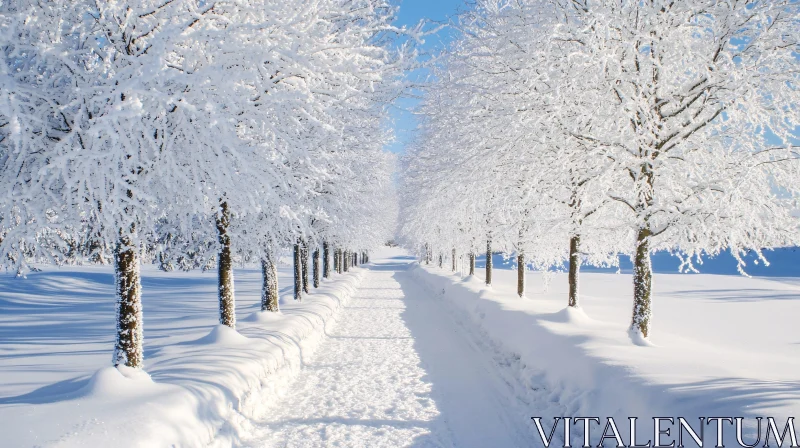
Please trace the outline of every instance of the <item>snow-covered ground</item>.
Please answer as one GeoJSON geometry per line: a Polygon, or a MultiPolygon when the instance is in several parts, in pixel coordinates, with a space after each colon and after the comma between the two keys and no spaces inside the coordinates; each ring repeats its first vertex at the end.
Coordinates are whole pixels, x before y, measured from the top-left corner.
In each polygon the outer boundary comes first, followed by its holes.
{"type": "Polygon", "coordinates": [[[303,361],[321,341],[324,326],[348,298],[364,273],[360,268],[323,282],[322,287],[299,304],[292,300],[289,268],[280,269],[282,314],[260,313],[260,270],[236,269],[238,333],[218,325],[218,308],[215,272],[161,272],[150,266],[143,266],[143,299],[145,330],[145,369],[151,378],[133,373],[128,379],[110,366],[114,332],[113,271],[107,267],[84,266],[63,268],[44,267],[43,272],[30,274],[25,280],[4,273],[0,279],[0,447],[54,446],[203,446],[212,441],[225,447],[238,442],[239,424],[259,414],[297,372],[303,361]]]}
{"type": "MultiPolygon", "coordinates": [[[[558,413],[531,407],[532,416],[542,416],[549,426],[553,416],[611,416],[623,421],[627,434],[627,416],[648,419],[655,416],[687,417],[697,427],[697,416],[779,417],[781,430],[788,417],[800,414],[800,384],[796,378],[800,367],[800,326],[796,325],[800,307],[800,279],[788,277],[771,279],[721,275],[655,274],[654,320],[651,346],[636,346],[627,334],[633,297],[630,274],[581,273],[581,311],[567,310],[567,274],[551,274],[547,291],[541,273],[529,272],[526,299],[516,296],[516,271],[495,270],[491,289],[484,286],[482,269],[472,279],[434,267],[421,266],[413,274],[480,329],[496,350],[513,365],[531,403],[557,403],[558,413]]],[[[745,434],[754,433],[755,420],[745,421],[745,434]]],[[[581,443],[581,433],[575,433],[573,428],[573,445],[581,443]]],[[[716,432],[709,427],[705,437],[713,442],[716,432]]],[[[593,439],[603,432],[595,428],[593,439]]],[[[726,431],[730,442],[734,436],[726,431]]]]}
{"type": "MultiPolygon", "coordinates": [[[[281,270],[283,313],[277,318],[257,313],[260,284],[258,270],[236,270],[240,335],[217,327],[214,273],[163,273],[148,267],[144,271],[146,369],[151,378],[127,378],[109,367],[114,321],[110,271],[104,267],[48,268],[23,280],[0,276],[0,429],[3,446],[312,446],[434,446],[439,447],[542,446],[530,417],[541,416],[548,427],[553,416],[615,416],[627,441],[627,417],[772,416],[784,421],[800,412],[800,329],[795,325],[800,305],[800,281],[790,278],[776,280],[710,275],[655,275],[653,346],[636,346],[626,334],[631,304],[630,278],[628,274],[584,273],[581,278],[582,311],[566,311],[566,275],[554,273],[546,292],[541,274],[529,273],[527,298],[516,297],[514,271],[496,270],[491,290],[482,285],[482,269],[474,279],[417,263],[398,249],[384,249],[366,268],[326,281],[318,293],[297,304],[290,300],[289,271],[281,270]]],[[[581,445],[581,428],[573,427],[573,446],[581,445]]],[[[554,445],[564,442],[559,429],[554,445]]],[[[706,440],[716,437],[709,426],[706,440]]]]}
{"type": "Polygon", "coordinates": [[[483,350],[477,333],[453,315],[448,304],[417,283],[411,274],[414,259],[388,250],[384,255],[393,258],[378,259],[367,273],[361,285],[312,359],[304,365],[296,382],[290,386],[284,397],[264,419],[253,422],[253,434],[244,442],[248,446],[270,446],[312,447],[325,446],[367,447],[429,446],[434,447],[529,447],[534,441],[527,409],[517,398],[519,394],[506,381],[503,366],[497,364],[489,351],[483,350]]]}

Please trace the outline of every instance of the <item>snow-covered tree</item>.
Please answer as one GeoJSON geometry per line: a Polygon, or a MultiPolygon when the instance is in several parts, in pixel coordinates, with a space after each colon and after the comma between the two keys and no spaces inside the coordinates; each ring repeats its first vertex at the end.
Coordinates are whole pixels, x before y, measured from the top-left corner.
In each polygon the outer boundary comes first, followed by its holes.
{"type": "MultiPolygon", "coordinates": [[[[524,273],[528,264],[542,269],[568,260],[570,239],[574,243],[589,224],[583,219],[598,208],[589,198],[602,198],[578,175],[593,166],[593,153],[568,142],[552,111],[556,106],[543,94],[550,89],[548,77],[559,77],[544,70],[547,53],[540,48],[548,37],[542,6],[529,3],[479,2],[476,9],[460,17],[461,36],[443,59],[443,64],[420,112],[425,118],[419,143],[412,151],[406,172],[408,196],[428,200],[420,188],[439,196],[452,192],[456,197],[436,198],[454,221],[443,225],[447,228],[458,222],[458,231],[443,231],[450,235],[458,235],[473,263],[477,239],[484,241],[488,251],[517,252],[518,270],[518,294],[524,295],[524,273]],[[419,178],[424,185],[418,185],[413,178],[419,178]]],[[[577,273],[579,264],[577,244],[572,244],[573,272],[577,273]]],[[[404,215],[412,216],[423,209],[412,204],[404,215]]],[[[569,296],[576,305],[577,278],[569,296]]],[[[491,261],[487,258],[487,284],[491,283],[491,261]]],[[[428,209],[424,212],[429,220],[441,212],[428,209]]],[[[601,252],[600,248],[585,244],[588,253],[601,252]]]]}
{"type": "MultiPolygon", "coordinates": [[[[445,235],[447,247],[474,247],[475,241],[486,240],[496,250],[516,252],[519,260],[543,268],[570,261],[570,306],[578,306],[578,270],[581,263],[614,264],[618,253],[632,254],[635,266],[633,331],[646,337],[649,333],[651,284],[650,252],[665,249],[681,254],[690,269],[692,258],[729,249],[741,260],[740,252],[798,243],[798,222],[790,215],[798,196],[798,149],[791,145],[798,125],[797,54],[798,2],[789,1],[722,2],[620,1],[506,1],[484,0],[459,18],[460,34],[434,71],[436,78],[418,112],[424,117],[418,139],[404,163],[402,236],[415,247],[428,249],[445,235]]],[[[524,270],[520,270],[519,294],[524,294],[524,270]]]]}
{"type": "Polygon", "coordinates": [[[737,258],[742,251],[753,250],[760,255],[762,248],[798,244],[797,221],[791,217],[792,201],[797,200],[800,164],[796,149],[790,145],[798,122],[798,27],[800,23],[800,5],[792,1],[760,1],[748,2],[592,1],[559,3],[558,12],[563,17],[551,40],[565,43],[575,65],[582,67],[563,80],[564,85],[580,86],[585,95],[600,104],[599,110],[566,108],[561,113],[574,115],[575,120],[592,126],[574,130],[575,139],[604,149],[605,155],[629,180],[615,184],[607,196],[629,210],[625,222],[635,235],[633,330],[646,338],[650,333],[652,284],[651,251],[662,249],[678,251],[688,258],[730,249],[737,258]],[[767,144],[767,134],[775,134],[778,145],[767,144]]]}
{"type": "MultiPolygon", "coordinates": [[[[358,225],[375,213],[364,206],[388,195],[390,170],[360,170],[366,166],[385,167],[384,156],[373,148],[386,140],[374,139],[370,149],[352,143],[371,140],[381,130],[384,104],[400,86],[397,80],[410,52],[392,45],[388,35],[401,31],[389,25],[396,9],[381,1],[231,1],[197,2],[191,0],[119,2],[8,2],[2,4],[2,98],[0,102],[0,183],[5,194],[0,202],[0,257],[23,274],[30,259],[44,256],[57,263],[74,256],[75,242],[87,241],[113,252],[117,295],[117,335],[114,364],[142,367],[142,319],[139,265],[149,254],[157,254],[162,266],[207,267],[216,261],[219,275],[220,323],[235,327],[233,266],[236,261],[261,260],[264,277],[262,308],[277,312],[276,252],[300,238],[317,244],[313,221],[343,222],[346,227],[329,234],[350,245],[357,240],[358,225]],[[323,197],[317,186],[332,182],[334,194],[323,197]]],[[[360,244],[375,244],[369,236],[360,244]]]]}
{"type": "MultiPolygon", "coordinates": [[[[10,65],[17,69],[10,91],[12,95],[28,87],[26,83],[44,72],[48,87],[45,100],[57,113],[61,123],[26,127],[18,141],[27,141],[49,133],[50,143],[21,153],[16,163],[27,168],[27,175],[15,175],[4,169],[4,178],[18,193],[5,204],[6,210],[39,210],[25,225],[27,233],[45,225],[60,236],[73,235],[90,225],[89,233],[104,246],[113,248],[117,296],[117,334],[114,363],[137,367],[142,366],[142,326],[139,276],[140,250],[163,215],[165,198],[187,198],[198,189],[186,187],[185,162],[195,160],[183,150],[195,142],[202,148],[211,136],[225,134],[205,113],[196,113],[192,106],[182,104],[180,87],[186,87],[186,77],[174,77],[168,61],[177,51],[175,37],[191,26],[204,9],[190,2],[138,2],[132,4],[121,2],[66,2],[62,4],[22,2],[8,16],[19,23],[38,23],[42,32],[17,34],[8,46],[29,51],[28,56],[36,58],[36,64],[21,65],[9,55],[10,65]]],[[[13,241],[4,244],[4,251],[18,250],[13,241]]],[[[197,195],[187,203],[203,204],[197,195]]],[[[219,159],[216,166],[225,166],[225,159],[219,159]]],[[[18,117],[12,109],[12,121],[18,117]]]]}

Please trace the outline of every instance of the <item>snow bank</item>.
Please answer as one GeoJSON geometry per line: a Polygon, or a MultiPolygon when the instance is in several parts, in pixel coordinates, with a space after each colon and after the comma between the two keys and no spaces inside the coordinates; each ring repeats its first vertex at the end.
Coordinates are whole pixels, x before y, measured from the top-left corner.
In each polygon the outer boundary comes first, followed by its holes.
{"type": "MultiPolygon", "coordinates": [[[[496,362],[512,366],[518,381],[522,383],[532,416],[542,416],[544,425],[550,425],[554,416],[614,417],[618,422],[633,416],[648,419],[655,416],[694,417],[728,416],[785,418],[800,415],[800,387],[795,377],[800,368],[800,328],[795,324],[800,307],[800,283],[714,275],[655,275],[654,336],[649,344],[636,344],[627,333],[632,302],[631,277],[623,274],[581,274],[582,309],[566,309],[567,287],[566,274],[557,274],[551,280],[549,291],[543,291],[541,274],[529,273],[527,299],[516,296],[516,272],[495,270],[492,289],[483,286],[482,272],[468,279],[440,268],[417,267],[413,272],[414,277],[450,304],[454,314],[473,324],[498,354],[496,362]]],[[[578,426],[573,429],[573,447],[583,444],[578,426]]],[[[705,438],[714,437],[716,432],[708,427],[705,438]]],[[[603,431],[593,430],[593,439],[603,431]]],[[[753,433],[746,423],[745,434],[753,433]]]]}
{"type": "MultiPolygon", "coordinates": [[[[113,302],[112,273],[107,268],[85,267],[59,270],[50,269],[30,275],[27,281],[0,275],[0,290],[10,292],[0,299],[3,310],[0,320],[0,423],[3,447],[52,446],[64,447],[93,446],[231,446],[253,418],[261,416],[298,371],[305,357],[312,353],[325,334],[325,327],[359,284],[363,270],[356,268],[346,275],[335,275],[300,303],[292,301],[290,287],[281,288],[282,313],[259,312],[259,270],[236,270],[237,313],[244,315],[235,330],[216,324],[218,314],[213,273],[164,273],[146,266],[143,272],[145,323],[145,372],[125,368],[99,367],[110,364],[113,332],[113,302]]],[[[289,270],[280,270],[281,285],[291,285],[289,270]]]]}

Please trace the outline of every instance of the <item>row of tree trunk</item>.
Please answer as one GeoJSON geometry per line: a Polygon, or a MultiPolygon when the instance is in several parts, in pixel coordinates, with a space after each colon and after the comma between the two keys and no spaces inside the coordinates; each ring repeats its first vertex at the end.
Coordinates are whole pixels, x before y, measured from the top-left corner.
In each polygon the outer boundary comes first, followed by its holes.
{"type": "MultiPolygon", "coordinates": [[[[634,260],[633,282],[634,290],[634,304],[631,328],[640,331],[644,337],[648,336],[651,301],[652,275],[652,268],[649,250],[649,229],[645,229],[637,236],[637,248],[634,260]]],[[[580,235],[572,235],[569,243],[568,306],[575,308],[580,307],[579,292],[579,276],[581,261],[580,243],[581,239],[580,235]]],[[[517,255],[517,292],[520,297],[524,297],[526,286],[525,278],[526,262],[524,250],[520,249],[517,255]]],[[[491,287],[493,265],[492,256],[492,239],[487,237],[485,275],[485,284],[491,287]]],[[[476,253],[472,251],[468,254],[469,260],[469,276],[475,276],[475,265],[476,253]]],[[[433,252],[430,244],[426,244],[424,258],[425,264],[430,265],[433,259],[433,252]]],[[[457,254],[456,249],[452,248],[452,272],[458,271],[456,262],[457,254]]],[[[438,259],[438,267],[443,268],[444,254],[440,252],[438,259]]]]}
{"type": "MultiPolygon", "coordinates": [[[[129,232],[120,231],[120,236],[114,250],[114,260],[116,292],[116,334],[113,361],[115,366],[123,365],[135,368],[143,367],[143,323],[142,312],[139,250],[135,229],[132,225],[129,232]]],[[[221,200],[216,226],[219,249],[217,262],[218,278],[219,324],[235,328],[236,323],[232,244],[229,230],[231,215],[227,202],[221,200]]],[[[369,262],[369,253],[338,249],[331,250],[329,243],[323,241],[321,253],[318,247],[312,253],[312,286],[317,289],[320,285],[320,258],[322,258],[322,278],[329,278],[331,274],[331,254],[333,259],[333,270],[340,274],[348,271],[350,267],[369,262]]],[[[279,296],[277,255],[268,249],[261,261],[262,280],[261,311],[279,312],[279,296]]],[[[294,298],[301,301],[303,294],[310,293],[309,278],[308,246],[302,238],[293,246],[294,264],[294,298]]]]}
{"type": "MultiPolygon", "coordinates": [[[[580,255],[578,251],[578,247],[580,239],[577,235],[570,239],[570,259],[569,282],[569,306],[574,307],[578,307],[578,275],[580,264],[580,255]]],[[[526,289],[525,273],[526,267],[526,262],[524,250],[519,249],[517,256],[517,292],[520,297],[524,297],[526,289]]],[[[491,256],[492,252],[492,243],[491,239],[487,239],[486,259],[485,270],[485,284],[490,287],[492,283],[493,261],[491,256]]],[[[468,254],[469,260],[469,276],[475,276],[475,265],[476,255],[474,251],[468,254]]],[[[454,273],[458,270],[456,261],[457,257],[457,250],[453,248],[451,257],[452,265],[451,269],[454,273]]],[[[429,253],[429,246],[426,244],[426,253],[425,258],[426,264],[430,264],[431,256],[429,253]]],[[[444,255],[440,252],[438,265],[442,269],[444,255]]]]}
{"type": "MultiPolygon", "coordinates": [[[[293,248],[294,284],[294,300],[302,300],[303,294],[309,294],[309,278],[308,247],[303,239],[299,239],[293,248]]],[[[357,266],[364,263],[368,263],[368,252],[356,252],[348,250],[336,249],[333,252],[333,270],[339,274],[349,271],[350,267],[357,266]]],[[[320,255],[322,259],[322,278],[330,278],[330,248],[328,242],[323,242],[322,251],[317,248],[312,252],[311,275],[313,288],[318,288],[320,284],[320,255]]]]}

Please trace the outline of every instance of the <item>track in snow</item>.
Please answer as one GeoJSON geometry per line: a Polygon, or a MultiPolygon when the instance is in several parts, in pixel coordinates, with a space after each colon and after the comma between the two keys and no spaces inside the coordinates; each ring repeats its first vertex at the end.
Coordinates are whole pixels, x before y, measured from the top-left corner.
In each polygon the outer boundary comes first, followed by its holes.
{"type": "Polygon", "coordinates": [[[284,397],[270,409],[268,418],[253,423],[252,439],[242,441],[246,447],[313,447],[324,446],[375,447],[384,446],[499,447],[530,446],[535,444],[527,410],[519,405],[510,386],[490,353],[486,353],[476,336],[452,317],[445,303],[414,282],[407,271],[412,264],[409,258],[398,257],[376,263],[366,272],[360,288],[340,314],[325,340],[306,363],[284,397]]]}

